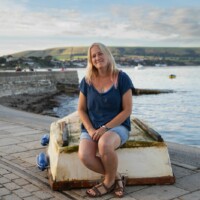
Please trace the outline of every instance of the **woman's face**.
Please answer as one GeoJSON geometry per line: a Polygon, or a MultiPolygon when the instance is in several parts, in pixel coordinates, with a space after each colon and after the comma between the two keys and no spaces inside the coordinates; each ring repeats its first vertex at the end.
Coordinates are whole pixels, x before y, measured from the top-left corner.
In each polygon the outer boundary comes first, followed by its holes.
{"type": "Polygon", "coordinates": [[[108,64],[108,59],[106,55],[104,54],[103,53],[98,46],[94,45],[91,49],[91,58],[93,66],[94,66],[98,69],[107,68],[108,64]]]}

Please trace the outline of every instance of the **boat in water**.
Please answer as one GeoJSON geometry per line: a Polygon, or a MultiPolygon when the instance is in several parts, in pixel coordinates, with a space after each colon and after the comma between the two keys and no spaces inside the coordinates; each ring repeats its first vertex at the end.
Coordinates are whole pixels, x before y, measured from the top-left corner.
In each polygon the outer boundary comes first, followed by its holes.
{"type": "Polygon", "coordinates": [[[174,74],[170,74],[169,77],[171,79],[175,79],[176,77],[176,75],[174,74]]]}
{"type": "MultiPolygon", "coordinates": [[[[119,161],[117,170],[127,178],[126,185],[162,184],[173,184],[175,180],[172,169],[167,146],[161,136],[153,129],[145,123],[131,115],[131,131],[129,139],[122,147],[117,150],[119,161]]],[[[47,153],[49,162],[48,175],[50,185],[53,190],[59,190],[75,188],[81,188],[90,187],[98,183],[103,180],[103,176],[88,169],[82,164],[78,157],[78,151],[79,139],[81,128],[81,122],[77,111],[67,116],[52,123],[50,127],[50,137],[49,144],[47,148],[47,153]]]]}
{"type": "Polygon", "coordinates": [[[140,70],[144,69],[144,66],[141,64],[139,64],[133,68],[136,70],[140,70]]]}

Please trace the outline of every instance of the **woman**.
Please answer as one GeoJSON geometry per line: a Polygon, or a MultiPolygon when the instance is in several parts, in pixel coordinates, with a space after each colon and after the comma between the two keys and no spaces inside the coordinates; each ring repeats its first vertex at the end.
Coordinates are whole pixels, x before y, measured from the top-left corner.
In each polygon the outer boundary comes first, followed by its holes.
{"type": "Polygon", "coordinates": [[[117,172],[118,164],[118,158],[115,150],[125,143],[129,137],[130,125],[130,115],[132,112],[132,91],[133,85],[127,74],[117,69],[114,59],[107,47],[100,43],[93,43],[88,50],[88,62],[86,75],[82,80],[80,86],[80,90],[78,110],[82,123],[82,130],[80,138],[79,153],[79,157],[80,159],[86,167],[93,171],[104,175],[104,181],[85,192],[91,197],[98,197],[106,194],[115,189],[115,196],[122,197],[124,194],[124,181],[122,176],[117,172]],[[98,150],[99,156],[96,155],[98,150]]]}

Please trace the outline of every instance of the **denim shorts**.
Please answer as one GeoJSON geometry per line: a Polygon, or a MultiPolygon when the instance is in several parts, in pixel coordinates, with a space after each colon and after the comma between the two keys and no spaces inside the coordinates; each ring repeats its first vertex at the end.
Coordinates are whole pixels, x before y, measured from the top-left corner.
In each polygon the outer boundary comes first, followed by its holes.
{"type": "MultiPolygon", "coordinates": [[[[129,131],[125,126],[121,125],[120,126],[116,126],[116,127],[110,129],[109,131],[116,132],[114,133],[118,134],[121,140],[121,142],[120,146],[122,145],[128,140],[129,136],[129,131]]],[[[80,136],[80,140],[85,139],[87,139],[93,141],[91,137],[88,133],[89,132],[83,131],[82,131],[80,136]]]]}

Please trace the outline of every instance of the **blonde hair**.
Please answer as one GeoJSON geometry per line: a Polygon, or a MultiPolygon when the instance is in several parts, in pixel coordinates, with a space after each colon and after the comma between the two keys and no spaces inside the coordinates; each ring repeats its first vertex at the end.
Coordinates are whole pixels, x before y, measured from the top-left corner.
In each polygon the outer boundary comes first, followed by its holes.
{"type": "Polygon", "coordinates": [[[86,74],[85,78],[87,83],[90,84],[92,84],[92,79],[96,76],[98,75],[98,70],[93,66],[92,61],[91,52],[91,48],[94,46],[98,46],[103,54],[107,57],[108,61],[108,65],[109,65],[108,69],[112,80],[116,88],[117,86],[117,79],[119,70],[117,68],[114,58],[111,53],[110,51],[104,44],[100,43],[94,43],[89,47],[87,57],[87,63],[86,74]]]}

